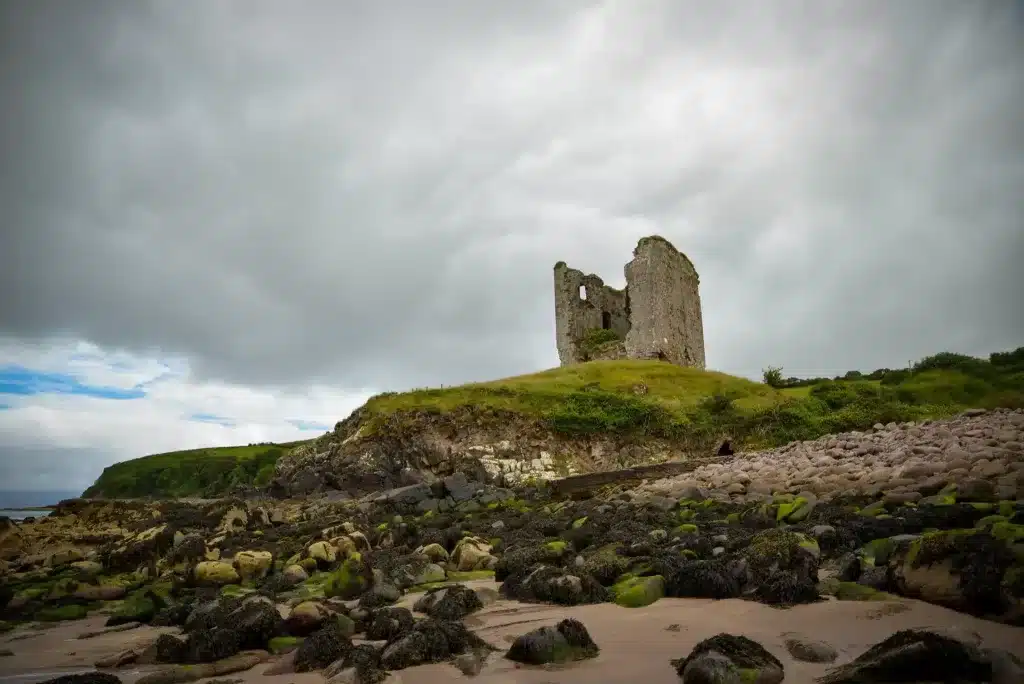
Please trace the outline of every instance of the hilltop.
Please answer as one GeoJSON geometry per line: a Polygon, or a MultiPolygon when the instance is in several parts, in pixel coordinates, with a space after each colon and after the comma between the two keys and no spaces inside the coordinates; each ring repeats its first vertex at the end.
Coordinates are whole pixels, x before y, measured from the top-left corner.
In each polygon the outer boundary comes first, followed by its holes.
{"type": "Polygon", "coordinates": [[[832,379],[784,379],[780,369],[767,369],[764,384],[721,373],[641,360],[594,361],[486,383],[378,395],[335,427],[334,431],[290,452],[279,461],[273,487],[277,493],[298,495],[319,489],[334,489],[354,494],[392,488],[460,470],[480,479],[515,485],[573,474],[709,456],[727,439],[736,450],[759,449],[882,424],[948,417],[968,408],[1024,408],[1024,352],[1023,348],[982,359],[948,352],[925,358],[909,369],[880,369],[868,375],[854,372],[832,379]]]}
{"type": "Polygon", "coordinates": [[[781,369],[768,368],[763,382],[655,361],[629,360],[595,361],[487,382],[376,395],[323,437],[303,442],[191,450],[148,456],[109,466],[84,495],[96,497],[145,497],[217,496],[239,488],[271,486],[277,494],[300,494],[324,488],[357,492],[378,490],[418,481],[423,472],[442,475],[457,469],[476,471],[478,475],[512,483],[710,454],[727,438],[738,451],[766,448],[873,425],[951,416],[967,408],[1024,408],[1024,347],[984,359],[946,352],[928,357],[906,369],[879,369],[867,375],[854,371],[837,378],[785,379],[781,369]]]}
{"type": "Polygon", "coordinates": [[[268,443],[239,446],[203,448],[155,454],[117,463],[105,468],[96,482],[83,493],[83,497],[98,498],[135,498],[151,496],[167,497],[210,496],[225,493],[237,487],[264,486],[272,478],[276,461],[288,450],[306,443],[304,440],[286,443],[268,443]]]}

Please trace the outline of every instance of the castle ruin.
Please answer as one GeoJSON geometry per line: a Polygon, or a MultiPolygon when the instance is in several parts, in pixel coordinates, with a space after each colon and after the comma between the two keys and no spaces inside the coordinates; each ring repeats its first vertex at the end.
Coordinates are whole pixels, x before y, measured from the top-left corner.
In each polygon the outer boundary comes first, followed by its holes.
{"type": "Polygon", "coordinates": [[[554,268],[557,349],[562,366],[600,359],[659,359],[683,366],[705,369],[705,351],[698,275],[691,261],[663,237],[653,236],[640,239],[633,253],[634,259],[625,265],[626,287],[621,291],[608,286],[597,276],[569,268],[565,262],[558,262],[554,268]]]}

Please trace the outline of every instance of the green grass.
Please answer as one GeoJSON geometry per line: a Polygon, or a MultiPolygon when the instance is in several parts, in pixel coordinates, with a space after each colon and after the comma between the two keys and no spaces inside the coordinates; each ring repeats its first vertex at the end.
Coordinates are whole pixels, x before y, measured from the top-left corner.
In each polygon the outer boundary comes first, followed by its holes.
{"type": "Polygon", "coordinates": [[[463,422],[518,418],[535,421],[561,435],[612,434],[673,439],[700,451],[710,448],[726,434],[746,448],[776,446],[798,439],[811,439],[830,433],[869,428],[873,424],[946,417],[969,407],[1024,407],[1024,385],[1020,369],[1022,353],[1018,351],[992,355],[1002,363],[947,353],[929,357],[903,372],[876,371],[872,380],[859,373],[782,389],[721,373],[680,367],[656,361],[597,361],[489,382],[374,396],[367,402],[364,435],[419,427],[424,420],[447,415],[463,422]]]}
{"type": "MultiPolygon", "coordinates": [[[[907,369],[880,369],[869,374],[850,372],[836,379],[805,380],[779,388],[718,372],[679,367],[664,362],[631,360],[597,361],[487,382],[376,395],[354,416],[362,437],[410,435],[439,420],[457,428],[541,428],[569,438],[598,434],[633,439],[656,438],[671,440],[681,449],[708,454],[727,435],[740,449],[764,448],[838,432],[868,428],[875,424],[946,417],[968,408],[1024,407],[1024,347],[984,359],[946,352],[928,357],[907,369]]],[[[200,449],[149,456],[109,466],[85,496],[121,497],[218,495],[239,484],[267,484],[277,459],[297,443],[200,449]]]]}
{"type": "Polygon", "coordinates": [[[156,454],[114,464],[106,468],[97,480],[82,496],[89,497],[126,498],[140,498],[150,496],[178,497],[193,496],[215,496],[237,485],[261,484],[272,475],[274,463],[286,451],[305,442],[301,441],[291,443],[205,448],[156,454]]]}

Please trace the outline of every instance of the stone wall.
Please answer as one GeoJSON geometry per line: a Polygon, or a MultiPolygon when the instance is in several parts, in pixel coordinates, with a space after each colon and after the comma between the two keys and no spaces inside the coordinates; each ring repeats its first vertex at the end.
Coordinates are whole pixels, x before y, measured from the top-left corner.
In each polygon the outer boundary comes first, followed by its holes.
{"type": "Polygon", "coordinates": [[[625,339],[630,327],[629,312],[626,292],[607,286],[598,276],[570,268],[563,262],[559,262],[554,269],[557,347],[561,364],[566,365],[586,360],[581,344],[582,339],[587,330],[606,328],[615,332],[620,338],[625,339]]]}
{"type": "Polygon", "coordinates": [[[678,365],[705,368],[705,352],[698,275],[691,261],[662,237],[653,236],[641,239],[634,251],[634,259],[625,266],[627,286],[623,291],[608,287],[598,276],[570,268],[563,261],[555,265],[554,272],[557,348],[562,366],[597,359],[620,358],[647,358],[662,359],[678,365]],[[582,342],[588,330],[610,329],[622,342],[608,344],[597,353],[587,350],[582,342]]]}
{"type": "Polygon", "coordinates": [[[625,341],[626,353],[631,358],[661,358],[677,365],[700,368],[705,368],[705,354],[701,307],[698,289],[699,277],[691,261],[667,241],[659,237],[648,237],[640,240],[634,252],[634,259],[626,265],[625,270],[631,308],[631,327],[625,341]]]}

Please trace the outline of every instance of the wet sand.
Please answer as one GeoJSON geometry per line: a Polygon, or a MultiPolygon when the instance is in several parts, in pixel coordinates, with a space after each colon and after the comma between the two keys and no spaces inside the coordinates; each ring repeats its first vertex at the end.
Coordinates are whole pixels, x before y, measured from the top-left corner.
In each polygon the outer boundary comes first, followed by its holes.
{"type": "MultiPolygon", "coordinates": [[[[785,664],[786,682],[810,683],[829,666],[797,662],[788,655],[783,642],[791,633],[827,642],[839,651],[837,663],[848,661],[898,629],[932,627],[973,631],[982,637],[982,643],[1024,655],[1024,628],[997,624],[913,600],[885,602],[850,602],[830,601],[782,610],[743,600],[664,599],[644,608],[629,609],[610,604],[567,607],[498,601],[466,619],[466,625],[502,651],[492,654],[480,675],[469,679],[449,663],[416,667],[391,674],[388,683],[444,684],[461,681],[482,684],[593,684],[627,682],[650,684],[677,684],[679,680],[668,661],[686,656],[697,642],[720,632],[740,633],[759,642],[785,664]],[[597,658],[572,665],[546,668],[520,667],[501,657],[514,637],[543,625],[552,625],[569,616],[583,621],[602,652],[597,658]]],[[[0,640],[0,647],[13,649],[15,656],[0,658],[0,684],[25,684],[87,667],[97,659],[154,636],[162,630],[146,627],[84,640],[75,639],[78,634],[101,627],[103,618],[93,618],[48,629],[34,638],[10,642],[10,636],[0,640]]],[[[311,684],[325,681],[319,673],[263,676],[267,663],[229,678],[243,678],[247,684],[311,684]]],[[[126,668],[115,672],[129,684],[150,668],[126,668]]],[[[405,597],[404,605],[416,600],[414,595],[405,597]]]]}

